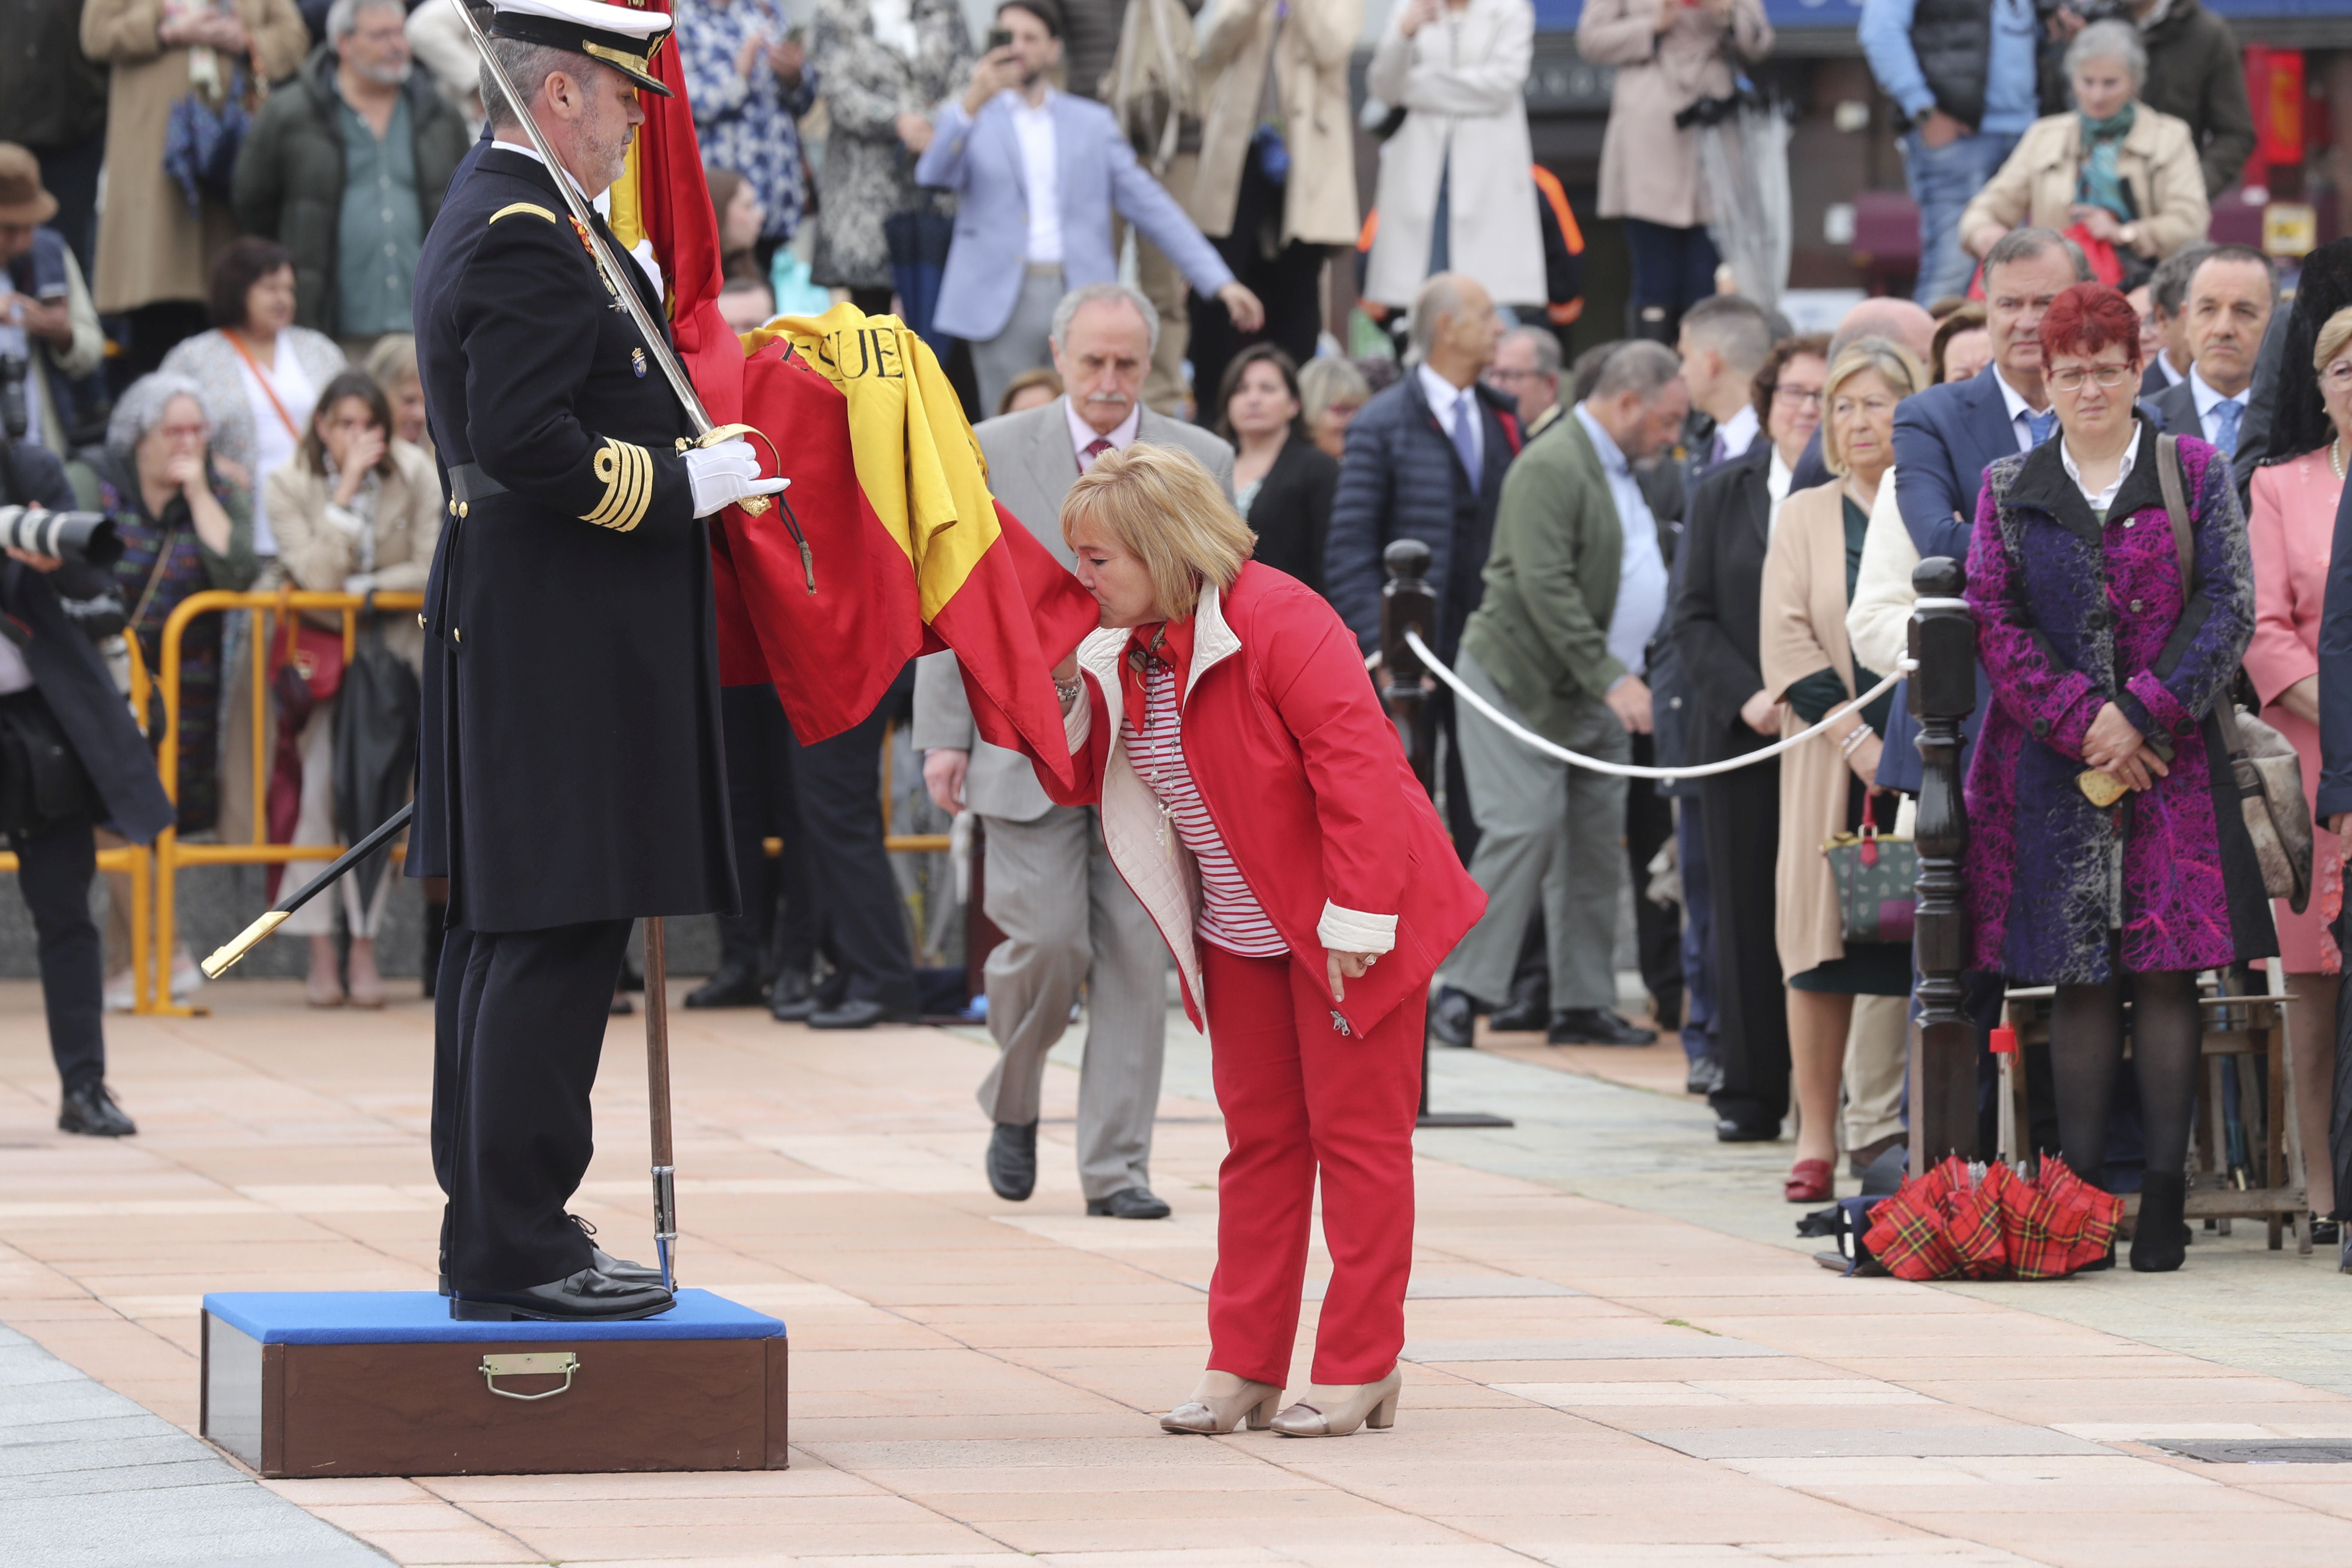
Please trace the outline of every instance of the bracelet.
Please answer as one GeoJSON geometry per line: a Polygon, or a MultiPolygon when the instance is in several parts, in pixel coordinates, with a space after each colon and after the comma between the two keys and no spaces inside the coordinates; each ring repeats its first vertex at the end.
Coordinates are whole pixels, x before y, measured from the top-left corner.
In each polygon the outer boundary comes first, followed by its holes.
{"type": "Polygon", "coordinates": [[[1869,726],[1865,723],[1858,724],[1855,730],[1850,732],[1840,742],[1842,755],[1850,758],[1860,749],[1865,739],[1873,733],[1869,726]]]}
{"type": "Polygon", "coordinates": [[[1076,701],[1084,691],[1083,678],[1076,678],[1066,683],[1057,679],[1054,683],[1057,698],[1062,704],[1066,706],[1076,701]]]}

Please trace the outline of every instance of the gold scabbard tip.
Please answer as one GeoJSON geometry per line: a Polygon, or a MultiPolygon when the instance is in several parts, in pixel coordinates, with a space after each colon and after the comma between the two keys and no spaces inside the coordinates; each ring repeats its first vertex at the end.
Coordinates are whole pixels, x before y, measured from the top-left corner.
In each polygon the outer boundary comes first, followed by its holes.
{"type": "Polygon", "coordinates": [[[200,967],[206,979],[217,979],[244,957],[254,947],[271,934],[290,917],[290,912],[272,910],[264,913],[232,941],[217,949],[203,962],[200,967]]]}

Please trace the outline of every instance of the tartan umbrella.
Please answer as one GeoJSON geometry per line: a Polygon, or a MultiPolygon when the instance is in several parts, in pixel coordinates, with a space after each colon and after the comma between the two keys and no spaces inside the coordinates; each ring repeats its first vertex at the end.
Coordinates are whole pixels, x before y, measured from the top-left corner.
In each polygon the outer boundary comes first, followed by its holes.
{"type": "Polygon", "coordinates": [[[1865,1242],[1872,1256],[1891,1273],[1906,1279],[2046,1279],[2063,1277],[2105,1258],[2123,1209],[2121,1200],[2082,1181],[2055,1155],[2044,1155],[2031,1180],[2000,1162],[1979,1166],[1950,1157],[1922,1176],[1909,1180],[1873,1209],[1865,1242]]]}

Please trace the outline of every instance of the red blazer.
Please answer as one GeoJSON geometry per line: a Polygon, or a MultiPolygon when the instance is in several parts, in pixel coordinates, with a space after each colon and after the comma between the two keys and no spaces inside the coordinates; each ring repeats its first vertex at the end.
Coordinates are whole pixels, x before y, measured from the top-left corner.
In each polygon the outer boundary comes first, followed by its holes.
{"type": "MultiPolygon", "coordinates": [[[[1295,955],[1322,979],[1325,947],[1374,952],[1391,917],[1394,944],[1365,976],[1347,981],[1334,1017],[1360,1036],[1421,987],[1484,911],[1486,897],[1465,872],[1377,696],[1354,636],[1322,596],[1280,571],[1249,562],[1228,594],[1205,587],[1194,616],[1192,660],[1183,689],[1181,729],[1185,758],[1202,799],[1242,876],[1295,955]]],[[[1062,791],[1040,770],[1041,782],[1060,804],[1099,805],[1108,848],[1169,943],[1181,974],[1188,1014],[1199,1027],[1204,1018],[1194,929],[1198,879],[1174,834],[1160,846],[1156,801],[1127,759],[1120,737],[1122,694],[1117,672],[1128,631],[1096,632],[1078,650],[1089,694],[1068,721],[1076,784],[1062,791]]]]}

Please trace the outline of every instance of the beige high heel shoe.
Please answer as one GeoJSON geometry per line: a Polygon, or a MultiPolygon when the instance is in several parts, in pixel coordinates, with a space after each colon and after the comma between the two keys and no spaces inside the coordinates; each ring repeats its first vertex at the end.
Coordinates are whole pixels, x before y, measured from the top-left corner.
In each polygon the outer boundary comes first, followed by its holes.
{"type": "Polygon", "coordinates": [[[1210,1435],[1230,1434],[1245,1420],[1251,1430],[1265,1430],[1280,1404],[1283,1390],[1277,1385],[1247,1380],[1233,1373],[1211,1370],[1204,1373],[1192,1398],[1161,1418],[1162,1429],[1174,1433],[1210,1435]]]}
{"type": "Polygon", "coordinates": [[[1272,1422],[1273,1430],[1286,1436],[1314,1437],[1349,1436],[1366,1424],[1377,1430],[1392,1426],[1401,1387],[1401,1368],[1395,1368],[1382,1380],[1363,1385],[1310,1386],[1306,1398],[1281,1412],[1272,1422]]]}

